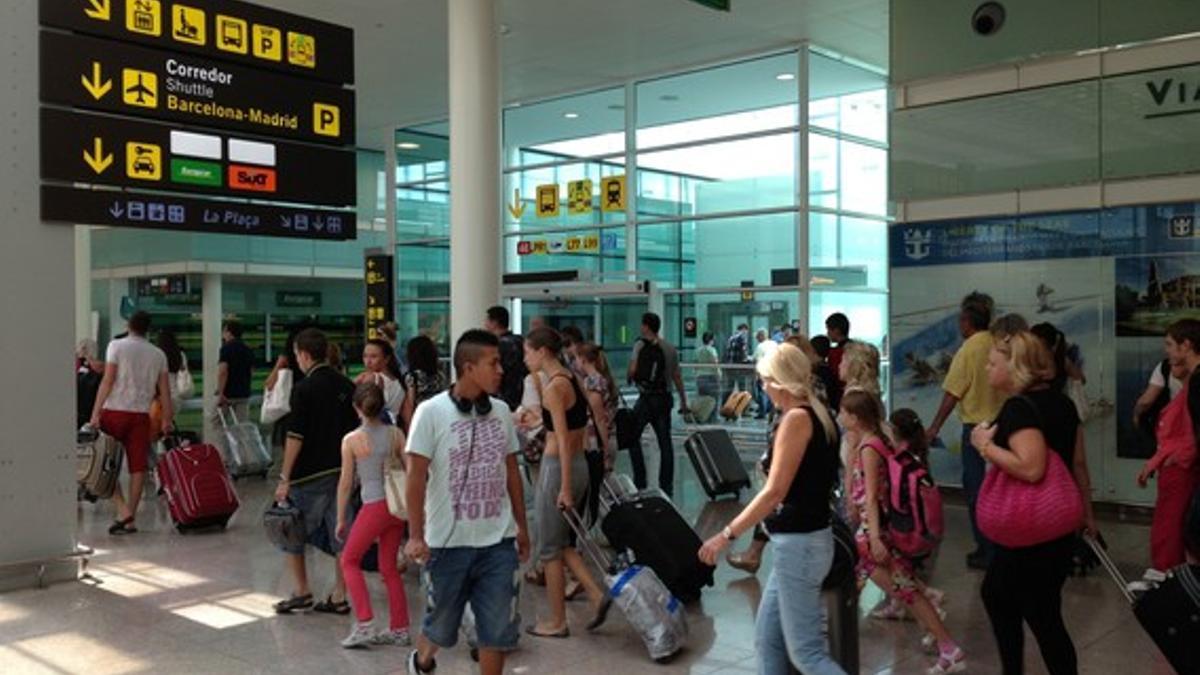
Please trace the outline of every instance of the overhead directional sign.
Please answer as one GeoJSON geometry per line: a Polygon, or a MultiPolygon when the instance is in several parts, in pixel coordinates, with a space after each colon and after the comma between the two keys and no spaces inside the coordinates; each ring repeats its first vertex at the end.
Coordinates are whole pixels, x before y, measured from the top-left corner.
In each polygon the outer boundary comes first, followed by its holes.
{"type": "Polygon", "coordinates": [[[126,186],[337,206],[356,205],[356,158],[352,151],[286,142],[269,142],[221,134],[195,132],[186,128],[78,112],[43,108],[41,112],[41,176],[44,180],[126,186]]]}
{"type": "Polygon", "coordinates": [[[337,240],[353,239],[356,235],[355,212],[305,207],[276,206],[193,198],[170,195],[110,190],[93,190],[62,186],[43,185],[41,189],[41,211],[43,220],[67,223],[87,223],[111,226],[216,233],[337,240]]]}
{"type": "Polygon", "coordinates": [[[366,329],[369,340],[379,337],[379,326],[394,320],[394,259],[392,255],[370,253],[364,257],[364,281],[366,292],[366,329]]]}
{"type": "Polygon", "coordinates": [[[337,83],[354,83],[353,31],[345,27],[233,0],[40,0],[40,24],[58,28],[252,65],[337,83]]]}
{"type": "Polygon", "coordinates": [[[188,55],[183,55],[93,38],[42,31],[40,38],[41,59],[40,86],[42,100],[57,104],[275,136],[342,145],[355,143],[354,93],[339,86],[302,80],[188,55]]]}

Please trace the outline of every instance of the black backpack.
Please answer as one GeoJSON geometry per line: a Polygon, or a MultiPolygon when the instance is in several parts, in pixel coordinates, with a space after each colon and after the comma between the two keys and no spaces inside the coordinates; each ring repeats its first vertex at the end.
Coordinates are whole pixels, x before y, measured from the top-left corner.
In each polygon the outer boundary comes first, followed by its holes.
{"type": "Polygon", "coordinates": [[[744,364],[749,360],[748,355],[748,346],[746,336],[740,332],[736,332],[730,339],[727,344],[725,362],[733,364],[744,364]]]}
{"type": "Polygon", "coordinates": [[[638,354],[634,376],[634,382],[642,392],[668,392],[666,371],[667,365],[665,352],[658,342],[643,339],[641,348],[638,354]]]}
{"type": "Polygon", "coordinates": [[[1159,370],[1164,382],[1164,386],[1155,400],[1138,418],[1138,428],[1148,442],[1152,444],[1151,448],[1156,446],[1156,429],[1159,416],[1171,400],[1170,387],[1170,362],[1165,359],[1159,364],[1159,370]]]}
{"type": "Polygon", "coordinates": [[[76,428],[80,428],[90,421],[95,403],[102,380],[102,375],[96,372],[85,364],[76,374],[77,392],[77,417],[76,428]]]}
{"type": "Polygon", "coordinates": [[[514,411],[520,406],[523,397],[524,381],[528,373],[524,360],[524,344],[522,336],[512,333],[508,333],[500,337],[500,358],[503,371],[502,375],[500,396],[509,406],[514,411]]]}

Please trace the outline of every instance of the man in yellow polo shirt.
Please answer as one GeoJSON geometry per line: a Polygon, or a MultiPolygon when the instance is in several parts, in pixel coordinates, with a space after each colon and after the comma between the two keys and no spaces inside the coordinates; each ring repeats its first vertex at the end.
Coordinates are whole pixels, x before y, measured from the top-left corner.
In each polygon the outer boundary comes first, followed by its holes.
{"type": "Polygon", "coordinates": [[[967,499],[971,525],[977,548],[967,556],[967,566],[973,569],[986,569],[991,556],[990,544],[981,534],[976,526],[975,505],[987,466],[969,438],[974,425],[994,420],[1003,405],[1005,395],[988,385],[986,367],[993,340],[989,330],[994,304],[991,297],[975,291],[964,298],[960,306],[959,327],[964,342],[954,357],[943,383],[944,397],[941,405],[927,432],[930,441],[936,438],[950,413],[957,407],[962,426],[961,458],[963,488],[967,499]]]}

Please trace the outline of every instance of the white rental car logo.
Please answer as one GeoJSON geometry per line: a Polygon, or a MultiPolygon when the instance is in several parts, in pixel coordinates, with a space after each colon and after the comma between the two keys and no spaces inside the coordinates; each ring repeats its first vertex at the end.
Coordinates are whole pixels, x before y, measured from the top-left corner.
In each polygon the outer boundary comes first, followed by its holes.
{"type": "Polygon", "coordinates": [[[914,260],[921,260],[929,256],[932,240],[932,235],[931,230],[921,230],[911,229],[905,231],[904,236],[905,251],[908,258],[914,260]]]}

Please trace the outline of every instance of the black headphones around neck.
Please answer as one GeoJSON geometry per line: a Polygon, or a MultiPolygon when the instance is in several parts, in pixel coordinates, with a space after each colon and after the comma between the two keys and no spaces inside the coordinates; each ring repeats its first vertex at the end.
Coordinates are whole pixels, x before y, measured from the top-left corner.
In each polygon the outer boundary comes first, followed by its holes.
{"type": "Polygon", "coordinates": [[[456,396],[453,386],[448,391],[449,398],[461,413],[468,415],[474,411],[475,415],[480,416],[487,416],[492,410],[492,404],[490,396],[486,393],[482,394],[474,400],[468,399],[462,399],[456,396]]]}

